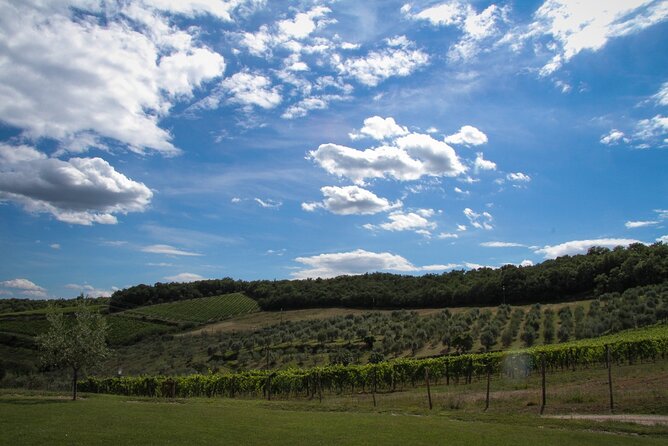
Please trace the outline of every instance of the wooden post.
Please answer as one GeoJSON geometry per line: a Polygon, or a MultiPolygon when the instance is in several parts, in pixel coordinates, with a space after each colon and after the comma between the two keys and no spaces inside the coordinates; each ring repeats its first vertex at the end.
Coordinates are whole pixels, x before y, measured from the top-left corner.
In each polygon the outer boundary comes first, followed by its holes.
{"type": "Polygon", "coordinates": [[[491,369],[488,365],[487,373],[487,377],[486,396],[486,400],[485,411],[489,408],[490,396],[490,387],[491,373],[491,369]]]}
{"type": "Polygon", "coordinates": [[[375,408],[377,404],[376,399],[376,397],[377,381],[376,372],[376,368],[374,368],[373,371],[373,387],[372,392],[373,404],[375,408]]]}
{"type": "Polygon", "coordinates": [[[608,367],[608,382],[609,392],[610,412],[614,412],[613,388],[611,371],[612,365],[610,354],[610,350],[609,345],[606,345],[606,360],[608,367]]]}
{"type": "Polygon", "coordinates": [[[543,354],[541,354],[541,364],[542,386],[542,400],[540,414],[543,415],[546,404],[546,372],[545,359],[543,354]]]}
{"type": "Polygon", "coordinates": [[[322,374],[318,373],[317,378],[318,394],[319,398],[319,402],[322,403],[322,390],[321,375],[322,374]]]}
{"type": "Polygon", "coordinates": [[[433,408],[431,395],[430,386],[429,376],[429,372],[428,368],[425,367],[425,378],[427,389],[428,401],[429,405],[429,409],[432,410],[433,408]]]}
{"type": "Polygon", "coordinates": [[[269,375],[267,378],[266,382],[267,394],[267,398],[270,402],[271,400],[271,387],[272,375],[269,375]]]}

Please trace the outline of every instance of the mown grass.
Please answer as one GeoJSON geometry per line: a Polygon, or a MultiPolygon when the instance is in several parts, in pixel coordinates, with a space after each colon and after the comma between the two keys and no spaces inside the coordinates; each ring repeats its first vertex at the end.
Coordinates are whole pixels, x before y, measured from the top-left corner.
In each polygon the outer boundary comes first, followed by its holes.
{"type": "Polygon", "coordinates": [[[240,445],[330,445],[432,445],[437,444],[460,445],[509,445],[538,444],[542,446],[559,445],[665,445],[666,437],[660,434],[629,435],[616,430],[613,422],[608,432],[601,432],[597,423],[542,419],[535,416],[512,417],[500,415],[480,415],[471,420],[452,418],[446,413],[435,413],[418,416],[397,412],[339,412],[306,410],[285,406],[280,402],[216,399],[163,400],[94,395],[84,395],[84,399],[70,402],[65,395],[50,394],[44,395],[3,391],[0,396],[0,445],[109,445],[128,444],[157,445],[229,444],[240,445]]]}

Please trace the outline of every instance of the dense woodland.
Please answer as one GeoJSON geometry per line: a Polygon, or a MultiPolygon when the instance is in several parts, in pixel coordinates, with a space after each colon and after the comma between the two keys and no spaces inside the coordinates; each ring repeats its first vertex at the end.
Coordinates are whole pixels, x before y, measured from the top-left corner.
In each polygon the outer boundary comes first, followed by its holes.
{"type": "Polygon", "coordinates": [[[342,276],[330,279],[240,281],[229,278],[188,283],[157,283],[153,286],[139,285],[115,292],[110,299],[110,310],[116,312],[145,305],[238,292],[242,292],[256,300],[263,310],[336,307],[365,308],[412,308],[466,306],[493,306],[501,304],[550,303],[587,296],[595,297],[609,292],[622,292],[630,288],[661,283],[668,280],[668,244],[658,243],[649,246],[638,243],[625,248],[620,246],[612,250],[600,247],[591,248],[586,255],[564,256],[532,266],[522,267],[507,265],[497,269],[485,268],[467,271],[459,270],[446,273],[417,276],[376,273],[354,276],[342,276]]]}

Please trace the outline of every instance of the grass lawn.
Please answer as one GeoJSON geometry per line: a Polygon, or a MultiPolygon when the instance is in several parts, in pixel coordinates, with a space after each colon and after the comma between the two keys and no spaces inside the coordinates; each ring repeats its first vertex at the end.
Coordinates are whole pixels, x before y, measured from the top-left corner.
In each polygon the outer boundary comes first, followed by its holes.
{"type": "Polygon", "coordinates": [[[152,445],[194,445],[215,444],[238,445],[312,445],[316,444],[367,445],[399,444],[404,445],[478,445],[484,444],[505,445],[538,444],[542,446],[557,445],[666,445],[667,435],[631,435],[624,433],[595,431],[596,423],[548,420],[526,415],[512,416],[479,414],[471,419],[453,418],[444,412],[420,415],[390,412],[324,411],[297,407],[280,402],[220,399],[194,399],[170,401],[103,395],[84,395],[84,399],[75,402],[69,401],[65,395],[50,394],[44,395],[6,390],[0,392],[0,444],[5,445],[152,445]]]}

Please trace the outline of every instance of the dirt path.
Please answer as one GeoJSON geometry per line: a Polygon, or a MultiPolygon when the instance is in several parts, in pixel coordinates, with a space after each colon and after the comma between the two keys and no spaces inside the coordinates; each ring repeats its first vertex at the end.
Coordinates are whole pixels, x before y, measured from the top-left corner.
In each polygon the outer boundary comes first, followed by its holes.
{"type": "Polygon", "coordinates": [[[668,426],[668,416],[662,415],[635,415],[631,414],[609,415],[584,415],[572,414],[570,415],[547,415],[543,417],[548,418],[568,419],[579,420],[589,420],[602,422],[607,421],[627,422],[645,425],[659,425],[668,426]]]}

